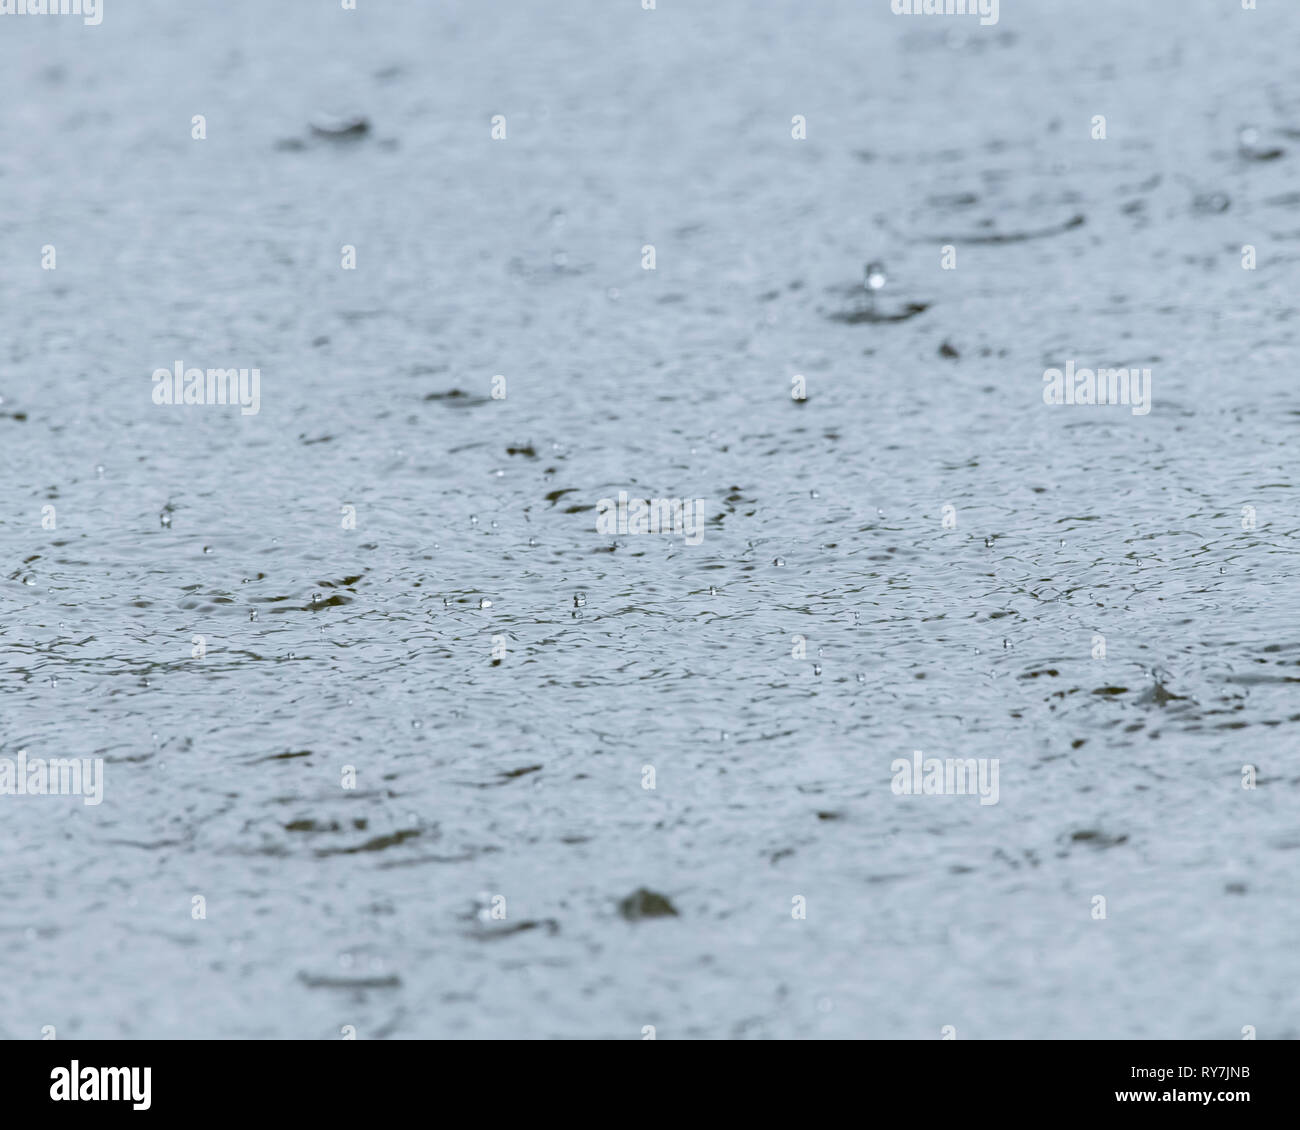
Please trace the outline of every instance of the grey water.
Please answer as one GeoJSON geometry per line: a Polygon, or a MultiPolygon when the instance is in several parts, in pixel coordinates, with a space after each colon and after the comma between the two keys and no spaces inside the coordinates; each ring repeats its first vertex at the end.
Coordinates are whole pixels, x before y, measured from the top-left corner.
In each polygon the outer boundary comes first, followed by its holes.
{"type": "Polygon", "coordinates": [[[483,2],[334,4],[105,0],[102,20],[0,14],[0,759],[101,758],[103,799],[0,794],[0,1037],[175,1038],[1186,1038],[1300,1038],[1300,923],[1297,284],[1300,253],[1300,7],[1201,0],[1003,0],[999,20],[892,14],[888,0],[483,2]],[[1151,409],[1044,402],[1047,369],[1150,368],[1151,409]],[[597,531],[599,506],[617,495],[706,501],[703,538],[597,531]],[[894,762],[914,753],[999,765],[997,804],[973,795],[898,795],[894,762]],[[155,403],[153,373],[176,366],[258,370],[259,406],[155,403]]]}

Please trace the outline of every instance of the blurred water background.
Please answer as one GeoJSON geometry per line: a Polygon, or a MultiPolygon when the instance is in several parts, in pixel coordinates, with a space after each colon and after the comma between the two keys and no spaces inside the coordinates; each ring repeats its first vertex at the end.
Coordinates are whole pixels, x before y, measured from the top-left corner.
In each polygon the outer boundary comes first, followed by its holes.
{"type": "Polygon", "coordinates": [[[1002,3],[999,20],[893,16],[885,0],[660,2],[453,0],[446,3],[108,0],[98,28],[69,17],[0,17],[0,757],[103,757],[105,800],[0,796],[0,1036],[317,1038],[498,1037],[799,1037],[978,1038],[1300,1036],[1297,511],[1296,261],[1300,248],[1300,7],[1191,0],[1002,3]],[[619,491],[708,501],[704,541],[597,534],[594,506],[619,491]],[[1043,404],[1042,371],[1066,363],[1152,368],[1153,410],[1043,404]],[[175,364],[261,368],[261,411],[154,405],[150,373],[175,364]],[[912,754],[1000,759],[1000,799],[894,796],[889,765],[912,754]],[[364,115],[366,133],[337,139],[310,130],[326,115],[364,115]],[[645,887],[677,912],[640,918],[623,900],[645,887]],[[861,288],[867,261],[886,273],[874,301],[861,288]]]}

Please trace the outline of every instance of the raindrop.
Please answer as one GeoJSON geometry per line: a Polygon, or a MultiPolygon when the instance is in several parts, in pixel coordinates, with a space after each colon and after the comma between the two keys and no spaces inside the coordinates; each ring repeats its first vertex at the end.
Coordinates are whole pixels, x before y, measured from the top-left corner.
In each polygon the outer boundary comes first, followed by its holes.
{"type": "Polygon", "coordinates": [[[172,524],[172,519],[169,513],[164,511],[160,515],[160,523],[162,527],[169,528],[172,524]]]}
{"type": "Polygon", "coordinates": [[[819,492],[813,488],[809,493],[810,498],[815,500],[820,498],[819,492]]]}
{"type": "Polygon", "coordinates": [[[210,546],[203,546],[203,553],[206,555],[211,554],[212,551],[210,546]]]}
{"type": "Polygon", "coordinates": [[[709,595],[712,597],[716,596],[716,588],[712,584],[709,588],[709,595]]]}
{"type": "Polygon", "coordinates": [[[867,680],[865,673],[858,673],[856,677],[858,684],[865,685],[867,680]]]}
{"type": "Polygon", "coordinates": [[[530,537],[528,540],[529,547],[535,547],[537,544],[537,539],[534,537],[530,537]]]}
{"type": "Polygon", "coordinates": [[[249,614],[249,621],[256,621],[258,618],[258,614],[256,609],[252,609],[249,614]]]}
{"type": "Polygon", "coordinates": [[[885,285],[886,277],[884,266],[878,262],[873,262],[867,265],[864,274],[864,287],[871,291],[878,291],[885,285]]]}
{"type": "Polygon", "coordinates": [[[485,598],[481,598],[479,604],[479,609],[486,609],[492,607],[492,603],[489,599],[485,598]]]}
{"type": "MultiPolygon", "coordinates": [[[[103,465],[97,465],[95,469],[97,476],[101,478],[103,477],[105,470],[103,465]]],[[[3,398],[0,398],[0,403],[3,403],[3,398]]]]}
{"type": "Polygon", "coordinates": [[[776,567],[784,567],[785,563],[784,558],[778,557],[773,560],[773,565],[776,567]]]}
{"type": "Polygon", "coordinates": [[[573,600],[575,607],[581,607],[585,606],[587,602],[584,594],[579,593],[574,595],[573,600]]]}
{"type": "Polygon", "coordinates": [[[473,526],[477,526],[479,521],[478,517],[475,515],[470,515],[470,524],[473,526]]]}
{"type": "Polygon", "coordinates": [[[813,672],[815,676],[820,676],[822,672],[822,668],[820,664],[813,664],[813,672]]]}

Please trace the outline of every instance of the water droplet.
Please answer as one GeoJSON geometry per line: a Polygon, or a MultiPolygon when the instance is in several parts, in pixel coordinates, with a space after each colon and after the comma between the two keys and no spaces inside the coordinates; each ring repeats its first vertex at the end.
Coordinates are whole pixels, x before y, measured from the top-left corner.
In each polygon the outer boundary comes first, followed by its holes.
{"type": "Polygon", "coordinates": [[[816,676],[820,676],[822,672],[822,668],[820,664],[813,664],[813,674],[816,676]]]}
{"type": "Polygon", "coordinates": [[[876,512],[878,517],[883,518],[884,514],[883,509],[877,508],[876,512]]]}
{"type": "Polygon", "coordinates": [[[481,598],[479,604],[479,609],[486,609],[492,607],[492,603],[489,599],[485,598],[481,598]]]}
{"type": "Polygon", "coordinates": [[[312,604],[320,603],[321,599],[321,594],[317,592],[312,594],[311,601],[312,604]]]}
{"type": "Polygon", "coordinates": [[[499,528],[499,523],[495,520],[491,520],[491,528],[495,529],[499,528]]]}
{"type": "Polygon", "coordinates": [[[990,537],[985,537],[984,544],[986,548],[991,548],[993,544],[993,539],[990,537]]]}
{"type": "Polygon", "coordinates": [[[720,731],[720,741],[727,741],[731,738],[729,732],[725,731],[720,731]]]}
{"type": "Polygon", "coordinates": [[[1009,649],[1011,646],[1008,640],[1006,638],[1002,642],[1003,649],[1009,649]]]}
{"type": "Polygon", "coordinates": [[[164,511],[160,515],[160,523],[162,527],[169,528],[172,524],[172,519],[170,514],[164,511]]]}
{"type": "Polygon", "coordinates": [[[288,655],[288,659],[292,660],[296,659],[296,653],[291,651],[288,655]]]}
{"type": "Polygon", "coordinates": [[[812,489],[809,494],[810,498],[815,500],[820,498],[818,490],[812,489]]]}
{"type": "Polygon", "coordinates": [[[418,730],[422,728],[422,722],[418,719],[412,721],[412,728],[418,730]]]}
{"type": "MultiPolygon", "coordinates": [[[[97,465],[95,469],[97,476],[101,478],[103,477],[105,470],[104,465],[97,465]]],[[[3,398],[0,398],[0,403],[3,403],[3,398]]]]}
{"type": "Polygon", "coordinates": [[[529,547],[535,547],[537,544],[537,539],[534,537],[530,537],[528,540],[529,547]]]}
{"type": "Polygon", "coordinates": [[[858,673],[856,677],[858,683],[865,686],[867,679],[865,673],[858,673]]]}
{"type": "Polygon", "coordinates": [[[709,588],[709,593],[710,597],[716,596],[716,588],[712,584],[709,588]]]}
{"type": "Polygon", "coordinates": [[[256,609],[252,609],[254,610],[250,610],[249,617],[249,621],[256,621],[258,618],[258,614],[256,609]]]}
{"type": "Polygon", "coordinates": [[[878,291],[885,285],[886,279],[885,269],[881,263],[873,262],[867,265],[864,275],[864,288],[873,291],[878,291]]]}
{"type": "Polygon", "coordinates": [[[584,594],[579,593],[574,595],[573,599],[574,607],[582,607],[586,605],[586,598],[584,594]]]}
{"type": "Polygon", "coordinates": [[[212,551],[210,546],[204,546],[202,552],[206,555],[211,554],[212,551]]]}
{"type": "Polygon", "coordinates": [[[473,526],[477,526],[479,521],[477,515],[470,515],[470,524],[473,526]]]}
{"type": "Polygon", "coordinates": [[[784,558],[778,557],[773,560],[773,565],[776,567],[784,567],[785,563],[784,558]]]}

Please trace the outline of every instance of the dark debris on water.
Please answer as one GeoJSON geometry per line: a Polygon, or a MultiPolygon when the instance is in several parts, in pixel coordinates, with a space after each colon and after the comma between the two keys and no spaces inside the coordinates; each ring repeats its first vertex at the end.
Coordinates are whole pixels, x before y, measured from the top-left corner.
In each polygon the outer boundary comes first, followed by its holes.
{"type": "Polygon", "coordinates": [[[667,897],[642,887],[638,889],[619,903],[619,912],[627,921],[636,921],[644,918],[678,916],[678,912],[667,897]]]}

